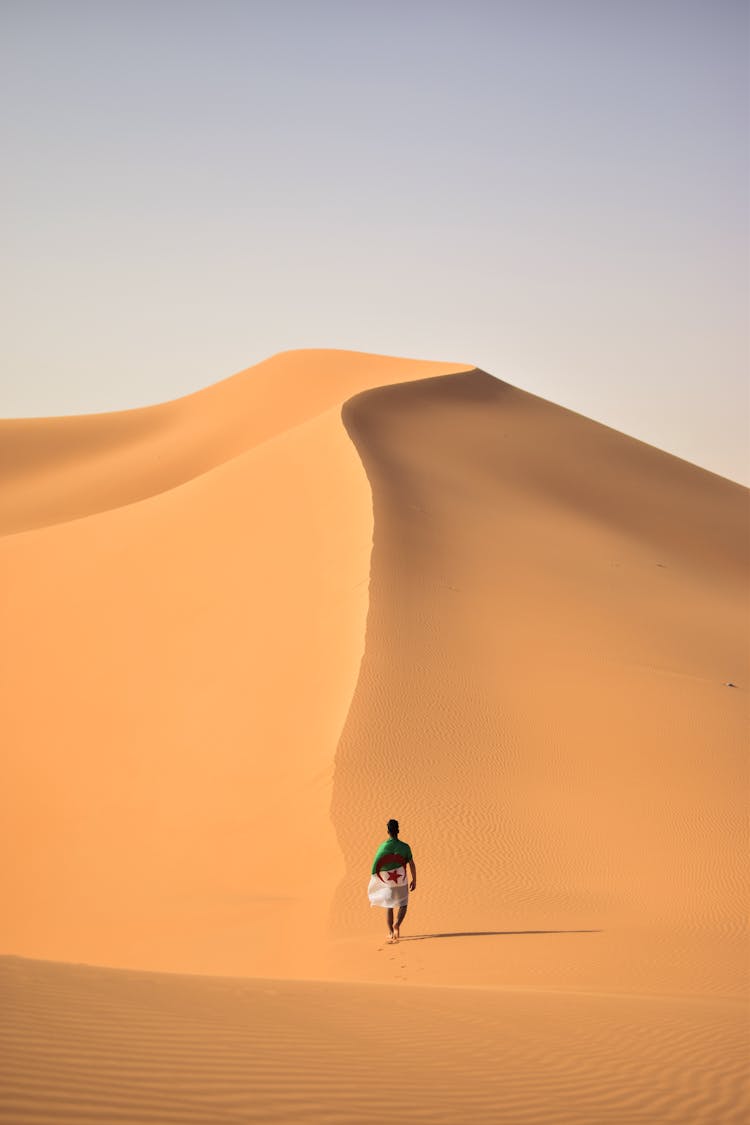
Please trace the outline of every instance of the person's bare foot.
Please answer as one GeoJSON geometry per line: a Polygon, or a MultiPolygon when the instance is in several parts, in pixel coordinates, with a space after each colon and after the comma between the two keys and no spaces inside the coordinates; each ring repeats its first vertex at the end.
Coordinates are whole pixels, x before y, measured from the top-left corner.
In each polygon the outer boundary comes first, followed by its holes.
{"type": "Polygon", "coordinates": [[[400,932],[398,926],[394,926],[392,939],[393,943],[399,942],[400,932]]]}

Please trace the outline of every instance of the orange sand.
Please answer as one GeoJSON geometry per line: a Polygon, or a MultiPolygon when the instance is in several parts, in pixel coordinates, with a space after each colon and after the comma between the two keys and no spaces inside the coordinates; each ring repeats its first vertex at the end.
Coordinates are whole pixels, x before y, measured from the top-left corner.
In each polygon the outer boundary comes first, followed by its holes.
{"type": "Polygon", "coordinates": [[[740,1089],[747,918],[745,725],[748,717],[748,490],[468,368],[341,352],[287,352],[206,390],[166,405],[110,415],[0,423],[3,731],[0,832],[3,864],[2,990],[17,1053],[4,1082],[10,1121],[283,1121],[374,1121],[382,1117],[381,1085],[395,1059],[398,1077],[387,1099],[404,1121],[741,1122],[748,1108],[740,1089]],[[364,896],[370,860],[391,814],[414,849],[419,879],[399,947],[385,946],[384,912],[370,910],[364,896]],[[211,974],[210,981],[154,973],[211,974]]]}

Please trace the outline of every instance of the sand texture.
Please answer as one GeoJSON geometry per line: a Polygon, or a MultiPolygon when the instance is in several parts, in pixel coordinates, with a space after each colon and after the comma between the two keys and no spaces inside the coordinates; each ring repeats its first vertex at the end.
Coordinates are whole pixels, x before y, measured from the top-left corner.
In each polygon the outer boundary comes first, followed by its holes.
{"type": "Polygon", "coordinates": [[[740,1078],[747,1040],[747,782],[749,513],[748,490],[468,367],[335,351],[287,352],[182,400],[114,415],[0,422],[0,551],[2,727],[0,1001],[5,1012],[0,1121],[373,1122],[400,1104],[402,1121],[739,1124],[750,1111],[740,1078]],[[369,864],[389,816],[397,816],[417,861],[418,881],[399,946],[385,944],[385,913],[367,906],[369,864]]]}
{"type": "Polygon", "coordinates": [[[708,1121],[744,1125],[743,1079],[746,1061],[746,1019],[740,1004],[695,998],[652,999],[538,991],[401,987],[397,985],[173,976],[5,959],[0,962],[0,983],[6,1016],[0,1035],[0,1074],[4,1091],[0,1121],[51,1123],[77,1121],[226,1125],[303,1122],[379,1125],[395,1108],[409,1122],[563,1123],[586,1125],[708,1121]]]}

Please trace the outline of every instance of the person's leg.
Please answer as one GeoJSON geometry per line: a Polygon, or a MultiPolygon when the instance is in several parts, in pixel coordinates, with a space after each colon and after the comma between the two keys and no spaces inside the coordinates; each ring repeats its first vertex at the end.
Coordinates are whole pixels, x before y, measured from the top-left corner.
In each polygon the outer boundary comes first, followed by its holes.
{"type": "Polygon", "coordinates": [[[407,904],[405,903],[400,906],[395,924],[393,928],[393,934],[396,941],[400,936],[400,927],[407,913],[407,904]]]}
{"type": "Polygon", "coordinates": [[[388,908],[387,913],[387,919],[389,934],[389,936],[393,937],[394,912],[392,908],[388,908]]]}

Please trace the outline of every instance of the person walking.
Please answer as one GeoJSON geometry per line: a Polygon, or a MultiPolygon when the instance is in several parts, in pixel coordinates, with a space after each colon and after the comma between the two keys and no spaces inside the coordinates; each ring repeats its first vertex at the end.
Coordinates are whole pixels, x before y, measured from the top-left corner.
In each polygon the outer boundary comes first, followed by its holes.
{"type": "Polygon", "coordinates": [[[410,846],[399,839],[399,822],[391,818],[387,823],[388,838],[380,845],[373,860],[368,895],[371,905],[387,909],[388,942],[397,942],[400,937],[400,928],[407,913],[409,892],[416,890],[416,868],[410,846]],[[407,863],[411,874],[411,882],[407,878],[407,863]],[[397,914],[394,922],[394,912],[397,908],[397,914]]]}

